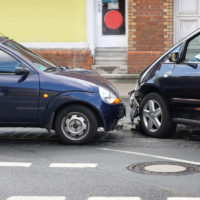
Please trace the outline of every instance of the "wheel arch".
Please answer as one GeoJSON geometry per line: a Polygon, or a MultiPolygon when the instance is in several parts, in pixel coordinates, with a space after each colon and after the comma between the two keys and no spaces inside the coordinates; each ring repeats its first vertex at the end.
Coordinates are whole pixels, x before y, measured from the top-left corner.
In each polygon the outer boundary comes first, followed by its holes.
{"type": "Polygon", "coordinates": [[[72,102],[68,102],[61,105],[55,110],[54,118],[53,121],[52,128],[55,129],[54,126],[55,128],[55,121],[58,114],[61,110],[70,106],[79,105],[86,107],[92,111],[96,117],[98,125],[98,127],[104,126],[104,123],[102,118],[100,114],[96,108],[93,108],[95,107],[86,102],[78,101],[74,102],[74,101],[72,102]]]}
{"type": "Polygon", "coordinates": [[[158,93],[164,100],[168,105],[170,108],[170,104],[169,100],[162,90],[159,89],[159,88],[152,84],[146,84],[148,85],[143,85],[140,90],[140,103],[142,100],[147,94],[152,93],[158,93]]]}

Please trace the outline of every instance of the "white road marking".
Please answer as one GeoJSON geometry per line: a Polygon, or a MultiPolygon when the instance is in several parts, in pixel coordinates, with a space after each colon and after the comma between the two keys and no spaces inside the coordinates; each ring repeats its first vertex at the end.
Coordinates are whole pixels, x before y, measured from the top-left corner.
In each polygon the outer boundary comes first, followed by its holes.
{"type": "Polygon", "coordinates": [[[0,167],[23,167],[27,168],[31,166],[32,164],[33,163],[29,163],[17,162],[0,162],[0,167]]]}
{"type": "Polygon", "coordinates": [[[167,200],[200,200],[200,197],[168,197],[167,200]]]}
{"type": "MultiPolygon", "coordinates": [[[[66,197],[64,196],[14,196],[7,198],[7,200],[66,200],[66,197]]],[[[139,197],[89,197],[88,200],[143,200],[139,197]]],[[[200,200],[200,197],[168,197],[167,200],[200,200]]]]}
{"type": "Polygon", "coordinates": [[[141,198],[139,197],[89,197],[88,200],[141,200],[141,198]]]}
{"type": "Polygon", "coordinates": [[[66,200],[66,197],[64,196],[13,196],[11,197],[10,197],[6,200],[66,200]]]}
{"type": "Polygon", "coordinates": [[[138,152],[127,151],[121,150],[117,150],[105,148],[96,148],[98,149],[106,151],[109,151],[121,153],[131,154],[141,156],[154,158],[159,159],[168,160],[178,162],[185,163],[189,164],[200,165],[200,162],[197,162],[185,160],[173,158],[162,156],[155,155],[151,154],[142,153],[138,152]]]}
{"type": "Polygon", "coordinates": [[[98,164],[96,163],[53,163],[48,166],[51,168],[96,168],[98,164]]]}

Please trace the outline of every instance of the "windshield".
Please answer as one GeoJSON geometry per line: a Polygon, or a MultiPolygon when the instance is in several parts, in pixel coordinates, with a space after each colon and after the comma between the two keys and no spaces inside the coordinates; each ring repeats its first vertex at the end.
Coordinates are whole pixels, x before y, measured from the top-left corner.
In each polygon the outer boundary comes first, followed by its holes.
{"type": "Polygon", "coordinates": [[[23,46],[13,41],[9,41],[11,40],[4,42],[4,46],[5,45],[18,52],[27,58],[32,62],[35,67],[42,71],[52,71],[56,70],[57,67],[52,63],[46,60],[35,53],[31,51],[23,46]]]}

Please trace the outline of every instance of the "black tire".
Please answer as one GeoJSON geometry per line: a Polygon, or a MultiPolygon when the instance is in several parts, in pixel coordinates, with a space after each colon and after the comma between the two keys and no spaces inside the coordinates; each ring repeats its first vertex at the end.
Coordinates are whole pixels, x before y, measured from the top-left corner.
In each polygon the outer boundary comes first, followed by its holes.
{"type": "Polygon", "coordinates": [[[86,107],[79,105],[71,105],[60,111],[57,116],[55,120],[55,130],[57,135],[61,142],[65,144],[80,144],[78,145],[89,143],[97,132],[97,121],[96,117],[92,111],[86,107]]]}
{"type": "Polygon", "coordinates": [[[157,93],[148,93],[143,99],[140,105],[140,124],[143,131],[143,132],[152,137],[160,138],[164,138],[168,136],[173,134],[175,132],[176,126],[172,121],[170,110],[167,103],[163,98],[162,96],[157,93]]]}

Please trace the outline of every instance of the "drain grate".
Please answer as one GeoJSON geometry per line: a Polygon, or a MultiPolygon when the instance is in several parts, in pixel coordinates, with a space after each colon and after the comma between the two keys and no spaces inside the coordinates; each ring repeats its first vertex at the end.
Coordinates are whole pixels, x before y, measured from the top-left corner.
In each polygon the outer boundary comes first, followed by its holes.
{"type": "Polygon", "coordinates": [[[186,175],[190,174],[199,173],[200,171],[200,166],[189,164],[177,162],[158,161],[154,162],[148,162],[137,164],[132,165],[127,168],[129,170],[138,173],[148,174],[153,175],[169,175],[167,176],[174,175],[176,176],[181,175],[186,175]]]}

